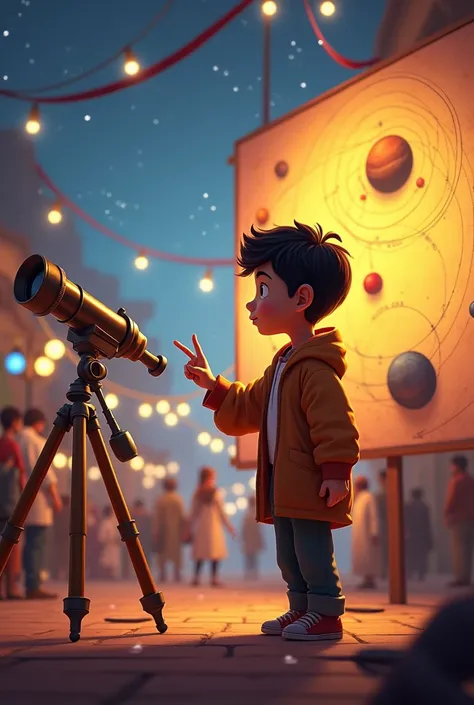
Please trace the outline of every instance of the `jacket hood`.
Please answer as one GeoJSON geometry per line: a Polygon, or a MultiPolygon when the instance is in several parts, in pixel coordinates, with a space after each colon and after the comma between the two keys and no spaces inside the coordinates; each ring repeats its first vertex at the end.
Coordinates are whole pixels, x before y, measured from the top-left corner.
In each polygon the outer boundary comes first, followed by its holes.
{"type": "MultiPolygon", "coordinates": [[[[307,341],[296,348],[292,354],[287,364],[288,367],[309,358],[319,360],[330,366],[341,380],[347,369],[346,354],[346,349],[342,341],[342,338],[338,330],[333,327],[329,327],[313,331],[314,335],[307,341]]],[[[275,364],[279,357],[285,353],[292,345],[288,344],[278,352],[273,360],[275,364]]]]}

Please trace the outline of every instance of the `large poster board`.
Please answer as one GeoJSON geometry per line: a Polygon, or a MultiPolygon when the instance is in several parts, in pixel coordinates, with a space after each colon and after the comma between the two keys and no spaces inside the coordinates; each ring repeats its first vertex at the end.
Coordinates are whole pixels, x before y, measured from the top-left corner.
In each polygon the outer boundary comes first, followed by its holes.
{"type": "MultiPolygon", "coordinates": [[[[292,223],[294,219],[339,232],[353,259],[353,286],[347,301],[327,322],[340,328],[348,350],[348,370],[344,383],[355,410],[360,431],[363,458],[474,447],[474,323],[469,314],[469,305],[474,298],[474,247],[473,224],[474,198],[474,64],[472,57],[474,22],[470,22],[419,48],[411,54],[351,82],[236,144],[236,247],[253,222],[262,228],[292,223]]],[[[262,337],[250,323],[245,305],[254,295],[253,278],[236,278],[236,374],[245,383],[260,375],[285,339],[262,337]]],[[[256,466],[256,436],[238,438],[236,465],[242,468],[256,466]]]]}

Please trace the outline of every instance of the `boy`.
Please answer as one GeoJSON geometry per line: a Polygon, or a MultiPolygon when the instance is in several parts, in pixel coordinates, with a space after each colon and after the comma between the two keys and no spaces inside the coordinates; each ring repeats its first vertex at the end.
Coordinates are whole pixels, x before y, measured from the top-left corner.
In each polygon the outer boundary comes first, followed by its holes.
{"type": "Polygon", "coordinates": [[[351,524],[352,489],[351,470],[359,458],[358,434],[353,413],[340,381],[346,369],[345,350],[339,332],[333,328],[313,329],[316,324],[335,310],[345,299],[351,286],[351,270],[347,251],[330,239],[341,240],[334,232],[324,235],[319,225],[313,228],[295,221],[295,225],[262,231],[251,228],[251,235],[244,235],[237,264],[243,269],[239,276],[255,275],[256,297],[247,304],[250,319],[262,335],[287,334],[291,342],[280,350],[262,376],[246,386],[239,382],[231,383],[220,376],[215,378],[195,335],[193,341],[195,352],[175,340],[175,345],[190,358],[184,369],[185,376],[207,391],[202,404],[215,412],[215,425],[222,432],[233,437],[259,431],[256,520],[274,524],[278,564],[288,588],[289,608],[285,614],[262,625],[262,632],[296,640],[340,639],[345,602],[335,562],[331,529],[351,524]]]}

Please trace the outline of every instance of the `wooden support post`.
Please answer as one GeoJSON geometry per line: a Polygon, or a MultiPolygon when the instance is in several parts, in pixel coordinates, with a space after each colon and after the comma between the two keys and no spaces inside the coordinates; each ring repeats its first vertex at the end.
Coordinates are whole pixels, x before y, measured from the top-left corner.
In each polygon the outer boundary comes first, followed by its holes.
{"type": "Polygon", "coordinates": [[[406,604],[405,551],[405,544],[403,510],[404,503],[403,494],[403,457],[388,457],[387,462],[386,491],[387,503],[388,552],[389,562],[389,596],[391,604],[406,604]]]}

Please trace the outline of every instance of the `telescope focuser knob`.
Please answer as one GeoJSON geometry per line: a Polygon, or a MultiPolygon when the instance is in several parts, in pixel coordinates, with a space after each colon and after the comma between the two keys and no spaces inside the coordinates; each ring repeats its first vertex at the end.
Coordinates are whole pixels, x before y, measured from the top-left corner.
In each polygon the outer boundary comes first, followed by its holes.
{"type": "Polygon", "coordinates": [[[167,364],[167,358],[161,355],[158,355],[157,358],[158,362],[156,366],[152,369],[148,369],[148,372],[151,376],[156,377],[160,376],[163,373],[166,368],[167,364]]]}

